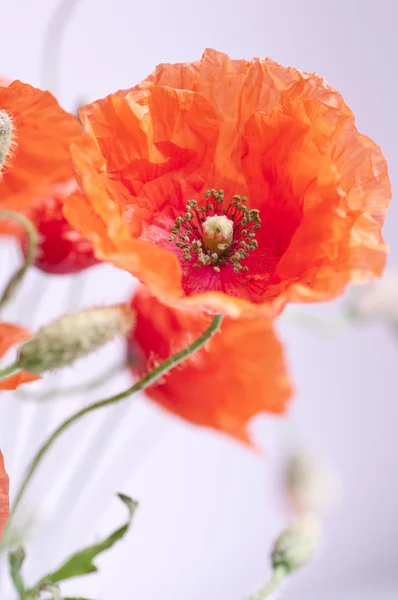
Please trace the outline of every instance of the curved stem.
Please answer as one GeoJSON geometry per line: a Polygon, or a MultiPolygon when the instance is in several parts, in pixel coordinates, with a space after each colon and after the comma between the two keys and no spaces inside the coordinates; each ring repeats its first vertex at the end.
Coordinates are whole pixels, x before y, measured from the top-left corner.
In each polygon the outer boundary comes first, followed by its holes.
{"type": "Polygon", "coordinates": [[[10,299],[12,295],[19,285],[29,268],[34,262],[37,250],[38,240],[37,230],[31,221],[21,214],[5,210],[0,210],[0,219],[6,219],[13,220],[21,224],[24,228],[28,236],[28,246],[24,264],[20,268],[11,278],[2,294],[0,298],[0,307],[4,306],[10,299]]]}
{"type": "Polygon", "coordinates": [[[85,415],[96,410],[121,401],[135,393],[145,389],[154,383],[165,374],[201,348],[214,334],[220,328],[223,318],[221,315],[216,315],[213,319],[210,325],[201,336],[185,348],[171,356],[149,372],[132,386],[126,390],[103,400],[91,404],[77,412],[62,423],[45,442],[38,451],[29,466],[24,479],[18,491],[14,501],[7,526],[8,526],[21,501],[25,491],[29,484],[36,470],[49,449],[63,432],[85,415]]]}
{"type": "Polygon", "coordinates": [[[281,580],[283,580],[287,574],[285,567],[281,566],[277,566],[274,570],[271,578],[266,586],[261,589],[256,593],[247,598],[247,600],[263,600],[271,596],[277,589],[281,580]]]}
{"type": "Polygon", "coordinates": [[[43,48],[42,63],[41,84],[45,89],[49,89],[56,96],[59,92],[59,73],[60,53],[63,39],[68,23],[79,0],[61,0],[55,11],[46,31],[43,48]]]}
{"type": "Polygon", "coordinates": [[[21,369],[20,368],[18,364],[19,363],[15,363],[1,370],[0,371],[0,381],[8,377],[21,369]]]}

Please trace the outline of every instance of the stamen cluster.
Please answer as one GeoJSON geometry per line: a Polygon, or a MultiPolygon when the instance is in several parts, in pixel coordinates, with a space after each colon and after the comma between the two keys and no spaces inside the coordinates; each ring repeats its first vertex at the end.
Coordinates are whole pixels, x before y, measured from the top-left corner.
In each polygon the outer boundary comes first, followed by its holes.
{"type": "Polygon", "coordinates": [[[196,200],[189,200],[186,207],[186,213],[176,219],[174,225],[171,229],[171,235],[168,241],[174,241],[177,247],[182,249],[184,261],[192,261],[196,254],[196,260],[192,266],[198,268],[211,264],[216,272],[220,272],[220,267],[228,263],[232,263],[235,273],[248,272],[248,267],[242,265],[242,261],[249,256],[249,252],[257,250],[256,230],[260,228],[261,222],[259,211],[246,206],[247,198],[243,196],[235,195],[227,207],[223,207],[224,199],[224,190],[217,191],[214,189],[205,191],[206,204],[199,207],[196,200]],[[205,225],[209,218],[213,221],[216,216],[220,217],[220,238],[213,238],[210,243],[204,232],[205,225]],[[233,223],[233,234],[231,240],[229,235],[222,239],[222,231],[225,224],[225,217],[233,223]]]}

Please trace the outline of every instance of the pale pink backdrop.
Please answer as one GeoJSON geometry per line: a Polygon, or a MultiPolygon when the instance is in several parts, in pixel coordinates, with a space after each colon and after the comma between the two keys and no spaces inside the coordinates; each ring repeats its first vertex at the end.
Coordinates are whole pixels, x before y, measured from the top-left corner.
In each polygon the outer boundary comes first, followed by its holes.
{"type": "MultiPolygon", "coordinates": [[[[283,597],[290,600],[391,600],[398,598],[397,368],[398,339],[379,324],[325,337],[282,320],[280,327],[297,390],[289,422],[268,418],[260,419],[254,427],[258,441],[268,450],[262,459],[231,440],[210,431],[196,429],[163,413],[142,398],[117,407],[78,425],[57,447],[32,488],[28,499],[35,508],[36,536],[28,546],[27,578],[33,579],[58,563],[63,555],[109,531],[125,517],[114,495],[119,490],[136,497],[142,503],[128,538],[99,560],[100,573],[64,586],[68,593],[106,600],[154,600],[241,600],[269,575],[268,552],[273,538],[286,519],[279,485],[280,457],[292,431],[333,464],[343,477],[344,501],[327,522],[322,552],[315,563],[292,580],[283,597]]],[[[238,57],[268,56],[283,64],[318,72],[343,93],[356,114],[359,128],[380,143],[389,162],[393,187],[397,184],[398,10],[395,0],[277,0],[201,0],[135,1],[121,0],[70,0],[69,9],[75,8],[60,48],[58,82],[47,75],[46,84],[58,86],[60,101],[67,108],[140,81],[158,62],[195,60],[207,45],[238,57]]],[[[53,0],[3,0],[0,9],[0,75],[41,85],[44,36],[57,3],[53,0]]],[[[93,269],[88,285],[78,291],[81,282],[59,281],[44,289],[45,278],[32,276],[24,287],[25,299],[6,315],[37,326],[66,309],[68,293],[76,306],[123,300],[135,285],[128,275],[109,268],[93,269]]],[[[15,479],[20,475],[27,458],[53,426],[88,399],[84,397],[47,405],[20,404],[2,395],[0,406],[0,443],[15,479]]],[[[62,376],[58,383],[65,385],[113,361],[110,348],[62,376]]],[[[391,264],[398,263],[397,228],[398,208],[393,202],[385,231],[391,247],[391,264]]],[[[127,374],[91,396],[92,400],[128,384],[127,374]]],[[[1,253],[0,277],[13,266],[1,253]]],[[[339,309],[336,305],[316,309],[322,316],[339,309]]],[[[15,252],[7,247],[7,256],[15,260],[15,252]]],[[[0,597],[12,600],[7,590],[0,597]]],[[[50,58],[57,60],[57,46],[50,58]]]]}

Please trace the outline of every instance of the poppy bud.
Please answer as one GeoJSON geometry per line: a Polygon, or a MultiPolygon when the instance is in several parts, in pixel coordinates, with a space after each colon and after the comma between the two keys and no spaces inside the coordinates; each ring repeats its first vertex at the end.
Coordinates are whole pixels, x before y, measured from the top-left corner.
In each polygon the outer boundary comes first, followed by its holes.
{"type": "Polygon", "coordinates": [[[13,136],[13,127],[11,118],[4,110],[0,110],[0,173],[2,169],[12,146],[13,136]]]}
{"type": "Polygon", "coordinates": [[[31,373],[41,373],[45,371],[59,368],[71,364],[76,360],[93,352],[117,336],[125,336],[135,324],[135,314],[129,306],[123,304],[106,307],[92,308],[75,314],[65,315],[53,322],[44,326],[29,340],[23,345],[19,354],[18,367],[31,373]]]}
{"type": "Polygon", "coordinates": [[[318,547],[321,529],[320,522],[317,517],[309,513],[301,516],[287,527],[279,536],[275,542],[272,554],[272,562],[273,568],[283,567],[288,574],[306,565],[313,557],[318,547]]]}

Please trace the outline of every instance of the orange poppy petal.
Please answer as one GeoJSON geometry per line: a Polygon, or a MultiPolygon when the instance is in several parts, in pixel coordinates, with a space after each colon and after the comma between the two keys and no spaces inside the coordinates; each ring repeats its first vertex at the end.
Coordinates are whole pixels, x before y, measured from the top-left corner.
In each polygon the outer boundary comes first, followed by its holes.
{"type": "Polygon", "coordinates": [[[326,301],[341,294],[349,282],[364,282],[382,273],[388,251],[380,230],[392,195],[385,160],[378,146],[357,131],[353,114],[338,93],[317,76],[281,66],[268,59],[232,61],[227,55],[207,49],[200,62],[159,66],[153,74],[136,87],[118,92],[88,106],[80,111],[87,134],[74,145],[73,156],[79,180],[86,196],[85,202],[67,202],[64,213],[68,220],[93,242],[97,255],[136,275],[158,299],[171,305],[183,305],[234,316],[276,316],[288,301],[326,301]],[[203,237],[203,221],[222,215],[232,221],[233,239],[216,254],[203,237]],[[202,195],[209,189],[224,190],[225,205],[219,205],[202,195]],[[255,230],[246,216],[256,211],[260,228],[255,230]],[[248,197],[238,208],[232,201],[234,195],[248,197]],[[195,200],[196,209],[186,203],[195,200]]]}
{"type": "MultiPolygon", "coordinates": [[[[70,195],[80,194],[74,175],[69,149],[71,143],[81,135],[81,125],[74,116],[64,111],[51,94],[16,81],[6,87],[0,87],[0,109],[4,110],[12,117],[14,142],[11,154],[7,160],[0,182],[0,208],[23,213],[35,224],[39,234],[39,245],[35,262],[36,267],[46,272],[62,274],[80,271],[97,263],[91,244],[67,223],[62,213],[63,201],[70,195]]],[[[19,237],[23,249],[26,249],[26,231],[15,221],[0,219],[0,233],[19,237]]]]}
{"type": "Polygon", "coordinates": [[[36,192],[50,183],[66,180],[74,174],[70,160],[69,146],[81,133],[81,128],[76,118],[62,109],[55,98],[49,93],[15,80],[10,86],[0,88],[0,109],[4,110],[12,117],[15,134],[16,149],[6,165],[0,182],[0,206],[6,204],[8,208],[23,209],[30,198],[26,193],[30,191],[36,192]]]}
{"type": "MultiPolygon", "coordinates": [[[[215,428],[247,442],[251,441],[247,431],[247,424],[254,415],[262,412],[283,413],[292,390],[284,362],[282,347],[275,334],[272,321],[265,319],[239,320],[225,319],[219,332],[209,341],[207,345],[165,376],[164,380],[148,389],[147,395],[167,409],[194,423],[215,428]]],[[[132,304],[137,316],[137,324],[134,334],[128,343],[133,359],[133,372],[141,375],[156,364],[187,345],[200,335],[210,323],[210,316],[186,309],[173,309],[162,304],[152,296],[142,287],[133,299],[132,304]]]]}
{"type": "MultiPolygon", "coordinates": [[[[83,188],[94,203],[91,209],[87,209],[87,202],[78,203],[73,197],[65,201],[64,214],[73,225],[94,242],[98,256],[109,258],[109,254],[113,254],[116,266],[144,275],[149,274],[148,285],[151,278],[151,266],[154,260],[160,265],[161,273],[154,274],[154,287],[164,284],[173,294],[181,290],[181,270],[177,257],[165,250],[145,241],[157,232],[158,226],[150,207],[150,202],[158,202],[158,210],[171,226],[179,211],[185,210],[186,201],[203,183],[205,176],[212,164],[217,138],[216,118],[209,104],[197,94],[154,87],[127,97],[114,96],[99,107],[99,113],[88,125],[95,133],[103,152],[111,161],[110,169],[124,163],[119,176],[111,180],[107,177],[102,156],[87,136],[71,149],[83,188]],[[151,114],[167,104],[169,117],[166,122],[152,121],[151,114]],[[108,113],[112,114],[112,127],[118,131],[118,142],[109,135],[110,127],[103,128],[108,113]],[[93,162],[87,160],[87,151],[97,158],[93,162]],[[175,207],[173,201],[178,195],[180,199],[179,206],[175,207]],[[140,235],[140,241],[131,236],[131,231],[140,235]],[[134,194],[136,202],[133,209],[131,203],[134,194]],[[117,203],[109,202],[109,198],[117,198],[117,203]],[[97,216],[92,230],[93,214],[97,216]],[[173,172],[179,174],[174,180],[173,172]]],[[[164,238],[164,233],[161,229],[158,234],[164,238]]]]}
{"type": "MultiPolygon", "coordinates": [[[[20,344],[31,336],[31,332],[24,328],[8,323],[0,323],[0,358],[7,352],[9,348],[16,344],[20,344]]],[[[4,379],[0,380],[0,390],[13,390],[22,384],[40,379],[40,376],[30,374],[24,371],[21,371],[4,379]]]]}
{"type": "Polygon", "coordinates": [[[9,516],[9,479],[5,469],[3,456],[0,450],[0,540],[3,534],[4,528],[9,516]]]}

